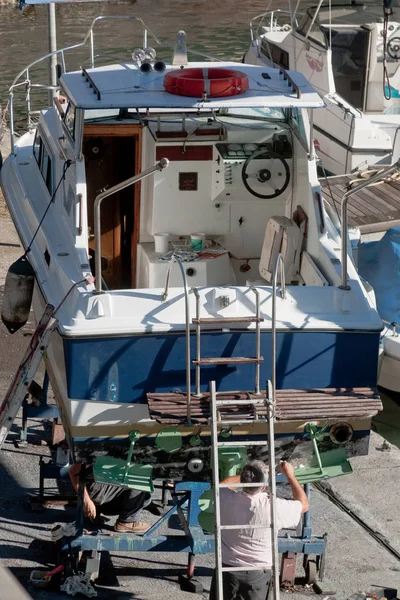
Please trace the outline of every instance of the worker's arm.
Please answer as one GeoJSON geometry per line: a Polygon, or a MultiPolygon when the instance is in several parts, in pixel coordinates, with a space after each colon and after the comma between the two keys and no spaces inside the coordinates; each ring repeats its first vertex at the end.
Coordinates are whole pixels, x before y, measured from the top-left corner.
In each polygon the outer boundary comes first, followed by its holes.
{"type": "Polygon", "coordinates": [[[299,501],[302,506],[302,513],[307,512],[309,508],[309,504],[307,496],[303,488],[296,479],[293,466],[287,462],[283,461],[280,465],[280,469],[282,473],[286,476],[292,491],[292,496],[293,500],[299,501]]]}
{"type": "MultiPolygon", "coordinates": [[[[235,484],[240,483],[240,475],[236,475],[232,476],[229,476],[223,479],[220,483],[225,484],[235,484]]],[[[238,488],[235,486],[229,489],[233,489],[235,492],[238,488]]]]}
{"type": "MultiPolygon", "coordinates": [[[[96,508],[94,503],[91,499],[87,490],[85,486],[83,503],[84,505],[84,514],[91,519],[95,519],[96,515],[96,508]]],[[[76,463],[71,466],[69,470],[69,474],[72,485],[77,493],[79,492],[79,483],[81,467],[81,464],[76,464],[76,463]]]]}

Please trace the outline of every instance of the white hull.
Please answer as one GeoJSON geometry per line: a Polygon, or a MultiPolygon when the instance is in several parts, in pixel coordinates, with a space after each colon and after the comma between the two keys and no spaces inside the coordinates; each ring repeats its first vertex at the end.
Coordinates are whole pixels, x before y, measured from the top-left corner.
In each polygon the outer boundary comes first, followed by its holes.
{"type": "Polygon", "coordinates": [[[400,393],[400,337],[391,335],[383,338],[383,347],[380,354],[380,360],[378,380],[378,385],[384,388],[394,392],[400,393]]]}

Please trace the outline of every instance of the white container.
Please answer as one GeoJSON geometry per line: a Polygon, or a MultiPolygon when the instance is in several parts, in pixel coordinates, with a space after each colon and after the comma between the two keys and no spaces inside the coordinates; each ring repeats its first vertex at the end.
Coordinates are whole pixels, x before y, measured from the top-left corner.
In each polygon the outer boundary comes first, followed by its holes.
{"type": "Polygon", "coordinates": [[[156,233],[158,234],[154,234],[155,252],[158,253],[164,254],[168,252],[169,240],[169,234],[167,233],[156,233]]]}
{"type": "Polygon", "coordinates": [[[205,248],[205,234],[203,233],[197,233],[195,234],[191,234],[191,246],[194,251],[198,252],[202,252],[205,248]]]}

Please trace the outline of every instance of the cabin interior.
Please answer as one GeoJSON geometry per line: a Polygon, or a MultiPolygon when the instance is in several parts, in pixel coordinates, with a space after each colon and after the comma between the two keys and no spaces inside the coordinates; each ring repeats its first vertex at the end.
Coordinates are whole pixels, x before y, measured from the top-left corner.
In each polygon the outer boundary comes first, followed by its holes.
{"type": "MultiPolygon", "coordinates": [[[[155,252],[154,234],[169,233],[169,250],[190,251],[190,234],[205,233],[205,248],[195,259],[184,264],[189,287],[204,286],[270,284],[277,252],[283,253],[285,259],[286,283],[296,285],[329,285],[333,272],[329,275],[330,261],[324,266],[318,253],[318,237],[325,227],[322,201],[318,193],[313,197],[309,180],[308,143],[302,113],[299,109],[224,109],[217,111],[123,111],[102,115],[101,111],[86,111],[82,147],[85,164],[89,244],[92,272],[94,268],[94,230],[93,207],[96,195],[152,166],[163,157],[170,159],[169,167],[105,199],[101,208],[101,249],[103,286],[109,289],[160,288],[164,286],[169,261],[155,252]]],[[[182,276],[176,264],[171,271],[170,286],[182,286],[182,276]]]]}

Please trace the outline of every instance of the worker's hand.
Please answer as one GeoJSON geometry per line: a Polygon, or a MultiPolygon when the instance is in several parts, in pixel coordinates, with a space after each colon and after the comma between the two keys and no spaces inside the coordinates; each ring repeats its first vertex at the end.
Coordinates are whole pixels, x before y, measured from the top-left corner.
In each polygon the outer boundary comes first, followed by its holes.
{"type": "Polygon", "coordinates": [[[288,480],[295,478],[294,469],[294,467],[289,463],[283,460],[280,464],[280,471],[285,475],[288,480]]]}
{"type": "Polygon", "coordinates": [[[84,503],[84,515],[90,519],[95,519],[96,517],[96,507],[93,501],[89,498],[85,498],[84,503]]]}

